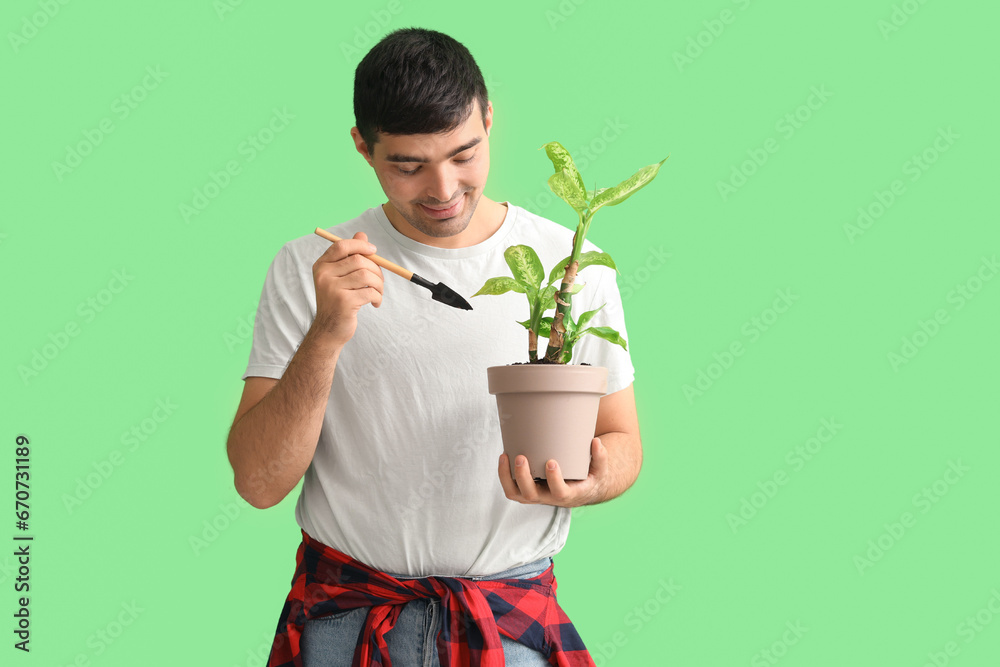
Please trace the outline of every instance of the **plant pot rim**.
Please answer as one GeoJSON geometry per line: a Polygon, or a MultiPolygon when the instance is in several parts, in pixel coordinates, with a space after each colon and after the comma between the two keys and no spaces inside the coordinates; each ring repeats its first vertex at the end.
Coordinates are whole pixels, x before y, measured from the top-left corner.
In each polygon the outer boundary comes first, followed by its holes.
{"type": "Polygon", "coordinates": [[[513,362],[503,365],[488,366],[488,369],[499,368],[574,368],[593,369],[606,368],[606,367],[584,363],[579,364],[571,363],[564,364],[546,363],[536,363],[513,362]]]}
{"type": "Polygon", "coordinates": [[[489,394],[520,392],[530,393],[547,392],[593,393],[602,395],[606,393],[608,371],[607,367],[575,364],[520,364],[516,365],[492,366],[487,368],[489,394]]]}

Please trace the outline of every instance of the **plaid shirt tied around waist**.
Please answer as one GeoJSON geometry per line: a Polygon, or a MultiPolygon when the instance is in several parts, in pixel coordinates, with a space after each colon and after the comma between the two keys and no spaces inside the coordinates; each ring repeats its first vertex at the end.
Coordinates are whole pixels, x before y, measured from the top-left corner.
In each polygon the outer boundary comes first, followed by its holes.
{"type": "Polygon", "coordinates": [[[555,594],[557,586],[552,565],[535,577],[519,579],[474,580],[454,577],[430,577],[400,580],[374,569],[311,537],[303,530],[296,557],[297,564],[290,591],[280,616],[267,665],[271,667],[301,667],[300,638],[307,620],[362,607],[371,607],[356,644],[353,667],[391,666],[385,635],[394,625],[405,603],[418,598],[436,598],[441,600],[441,627],[436,642],[442,667],[502,667],[505,661],[499,633],[545,654],[550,664],[560,667],[596,667],[575,628],[557,602],[555,594]]]}

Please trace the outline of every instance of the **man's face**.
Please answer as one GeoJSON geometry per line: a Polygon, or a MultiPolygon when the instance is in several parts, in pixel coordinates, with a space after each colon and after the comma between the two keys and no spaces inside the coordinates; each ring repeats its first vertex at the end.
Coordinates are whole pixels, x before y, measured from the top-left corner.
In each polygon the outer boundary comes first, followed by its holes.
{"type": "Polygon", "coordinates": [[[492,103],[488,104],[485,126],[480,114],[478,101],[474,101],[472,111],[464,123],[447,134],[396,135],[380,133],[371,156],[356,127],[351,130],[357,149],[373,168],[391,206],[417,232],[414,239],[451,237],[463,232],[468,226],[484,189],[489,169],[489,152],[488,137],[492,122],[492,103]]]}

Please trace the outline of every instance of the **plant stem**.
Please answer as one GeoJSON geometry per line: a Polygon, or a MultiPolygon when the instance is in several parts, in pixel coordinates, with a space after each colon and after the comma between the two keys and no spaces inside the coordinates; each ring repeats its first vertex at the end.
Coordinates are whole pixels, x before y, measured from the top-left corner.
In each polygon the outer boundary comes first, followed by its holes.
{"type": "Polygon", "coordinates": [[[537,352],[538,336],[536,332],[530,329],[528,330],[529,352],[529,361],[533,362],[537,360],[537,352]]]}
{"type": "Polygon", "coordinates": [[[565,268],[565,273],[559,291],[555,294],[556,310],[551,327],[549,340],[545,356],[551,363],[563,363],[564,335],[566,331],[564,320],[571,312],[572,296],[570,292],[576,277],[583,243],[590,220],[589,210],[587,216],[582,212],[578,213],[580,220],[573,238],[573,250],[569,262],[565,268]]]}

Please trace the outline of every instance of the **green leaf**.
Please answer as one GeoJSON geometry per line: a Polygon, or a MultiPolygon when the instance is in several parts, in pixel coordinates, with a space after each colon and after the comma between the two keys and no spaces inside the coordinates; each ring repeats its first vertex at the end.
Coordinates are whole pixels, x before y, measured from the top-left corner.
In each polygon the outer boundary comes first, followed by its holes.
{"type": "Polygon", "coordinates": [[[597,313],[607,305],[605,304],[597,309],[585,312],[580,317],[577,324],[578,329],[583,329],[589,322],[593,317],[597,313]]]}
{"type": "Polygon", "coordinates": [[[540,296],[541,306],[541,310],[543,311],[551,309],[555,307],[554,295],[558,291],[558,287],[550,284],[542,291],[540,296]]]}
{"type": "Polygon", "coordinates": [[[573,319],[571,314],[567,314],[564,320],[564,325],[566,329],[563,338],[563,350],[560,363],[568,363],[572,356],[572,350],[580,336],[579,329],[579,324],[573,319]]]}
{"type": "Polygon", "coordinates": [[[596,195],[593,199],[590,207],[591,213],[606,205],[611,206],[619,204],[653,180],[657,174],[660,167],[667,158],[660,162],[644,167],[629,178],[623,181],[616,186],[605,190],[596,195]]]}
{"type": "Polygon", "coordinates": [[[580,332],[580,336],[587,334],[591,334],[608,341],[619,345],[627,351],[627,341],[615,330],[609,327],[590,327],[580,332]]]}
{"type": "MultiPolygon", "coordinates": [[[[551,317],[545,317],[540,319],[536,333],[540,341],[549,337],[551,333],[551,325],[553,318],[551,317]]],[[[530,320],[516,322],[528,330],[532,330],[531,324],[530,320]]]]}
{"type": "Polygon", "coordinates": [[[559,197],[568,203],[575,211],[580,212],[587,208],[586,191],[581,189],[573,179],[572,174],[566,170],[555,172],[548,180],[548,184],[551,190],[559,197]]]}
{"type": "Polygon", "coordinates": [[[575,341],[576,336],[578,329],[578,324],[574,319],[571,312],[565,314],[563,320],[563,324],[565,328],[564,339],[569,339],[571,344],[575,341]]]}
{"type": "Polygon", "coordinates": [[[582,178],[569,152],[558,142],[553,141],[545,144],[539,148],[545,148],[547,154],[552,163],[556,173],[566,171],[569,178],[583,198],[586,198],[586,189],[582,178]]]}
{"type": "Polygon", "coordinates": [[[526,245],[516,245],[507,248],[504,253],[505,260],[511,270],[515,280],[528,290],[532,288],[537,290],[541,283],[544,273],[541,262],[534,250],[526,245]]]}
{"type": "MultiPolygon", "coordinates": [[[[595,265],[607,266],[616,270],[617,273],[617,268],[612,258],[607,253],[594,251],[590,251],[581,253],[577,270],[578,273],[588,266],[595,265]]],[[[556,265],[549,274],[548,282],[549,286],[565,275],[565,268],[572,256],[568,256],[556,265]]]]}
{"type": "Polygon", "coordinates": [[[525,288],[513,278],[504,276],[488,279],[483,287],[477,293],[471,296],[488,295],[499,295],[511,291],[521,293],[525,293],[525,288]]]}

